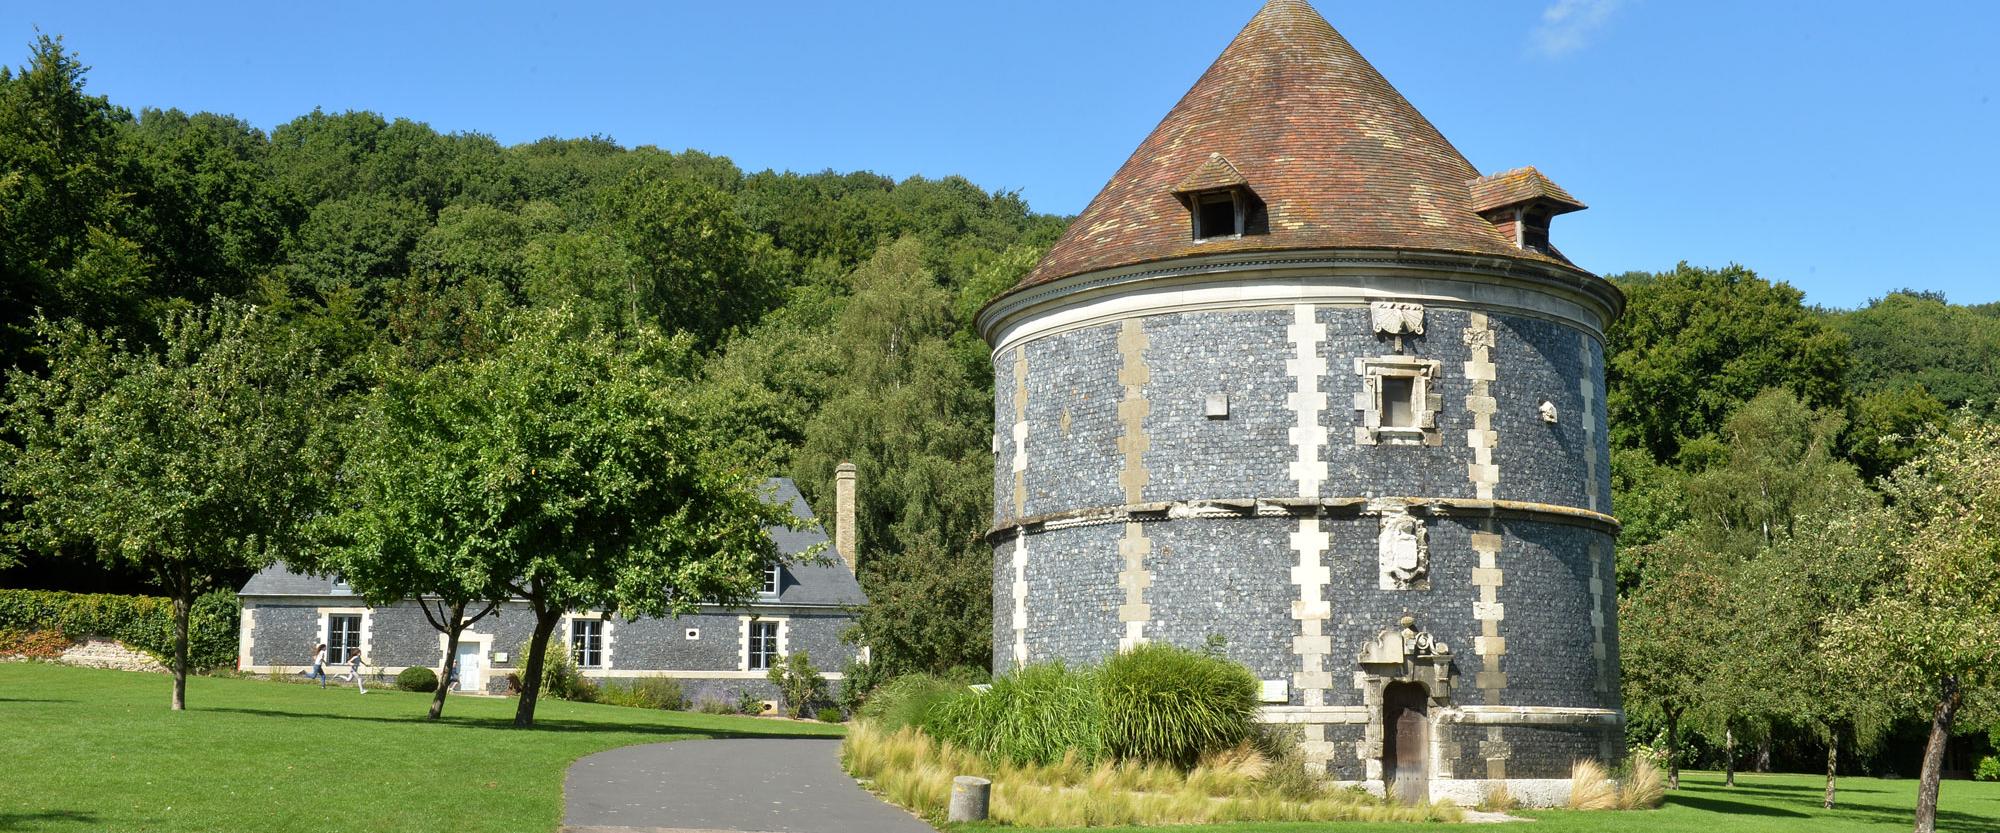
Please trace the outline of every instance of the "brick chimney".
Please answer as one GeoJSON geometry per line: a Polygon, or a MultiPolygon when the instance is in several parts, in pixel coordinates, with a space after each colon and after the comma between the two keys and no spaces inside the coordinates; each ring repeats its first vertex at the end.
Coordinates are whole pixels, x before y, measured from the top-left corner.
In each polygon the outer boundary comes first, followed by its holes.
{"type": "Polygon", "coordinates": [[[836,490],[835,525],[833,538],[834,546],[851,571],[858,575],[858,554],[856,548],[856,492],[857,468],[850,462],[843,462],[836,468],[836,490]]]}

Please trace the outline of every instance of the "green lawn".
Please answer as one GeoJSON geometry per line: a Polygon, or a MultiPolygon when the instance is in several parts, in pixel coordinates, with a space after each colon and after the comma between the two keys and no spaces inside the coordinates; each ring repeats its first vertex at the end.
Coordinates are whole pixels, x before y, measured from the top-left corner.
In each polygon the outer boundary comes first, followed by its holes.
{"type": "MultiPolygon", "coordinates": [[[[0,831],[304,831],[347,830],[553,831],[560,820],[562,777],[569,762],[596,751],[637,743],[750,734],[836,734],[837,727],[546,701],[536,730],[511,730],[512,700],[453,698],[441,723],[422,720],[428,696],[389,691],[369,693],[249,680],[191,679],[188,713],[169,712],[167,677],[26,663],[0,664],[0,831]]],[[[1688,773],[1663,810],[1626,813],[1523,812],[1539,822],[1500,830],[1690,833],[1834,833],[1908,830],[1915,781],[1843,778],[1839,810],[1820,809],[1821,779],[1812,776],[1744,775],[1736,788],[1723,788],[1716,773],[1688,773]]],[[[1939,829],[1956,833],[2000,833],[2000,784],[1953,781],[1943,786],[1939,829]]],[[[1390,833],[1420,829],[1493,829],[1446,825],[1250,824],[1170,829],[1175,833],[1390,833]]]]}
{"type": "Polygon", "coordinates": [[[0,831],[495,831],[547,833],[560,823],[563,773],[570,762],[594,752],[638,743],[753,734],[839,734],[837,727],[777,720],[715,716],[546,701],[539,708],[537,729],[512,730],[513,699],[451,698],[442,722],[424,721],[429,695],[370,689],[369,693],[254,680],[191,678],[187,712],[169,711],[170,680],[163,675],[91,670],[35,663],[0,663],[0,831]]]}
{"type": "MultiPolygon", "coordinates": [[[[1839,783],[1838,808],[1827,811],[1820,806],[1825,782],[1822,776],[1739,774],[1736,788],[1723,787],[1721,773],[1684,772],[1682,790],[1668,793],[1665,806],[1659,810],[1622,812],[1516,811],[1537,821],[1531,824],[1497,826],[1362,824],[1245,824],[1159,828],[1094,828],[1091,833],[1166,831],[1178,833],[1402,833],[1419,830],[1492,831],[1499,833],[1838,833],[1909,831],[1912,826],[1916,781],[1842,777],[1839,783]]],[[[1942,784],[1938,829],[1952,833],[2000,833],[2000,783],[1951,781],[1942,784]]]]}

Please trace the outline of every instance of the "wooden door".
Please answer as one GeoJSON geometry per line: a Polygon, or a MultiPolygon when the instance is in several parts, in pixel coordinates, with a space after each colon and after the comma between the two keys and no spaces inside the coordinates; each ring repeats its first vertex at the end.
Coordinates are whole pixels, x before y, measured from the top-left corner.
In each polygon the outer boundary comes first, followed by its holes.
{"type": "Polygon", "coordinates": [[[1385,688],[1383,723],[1384,750],[1383,769],[1386,793],[1398,803],[1413,805],[1428,801],[1429,722],[1427,715],[1428,693],[1422,685],[1413,683],[1393,683],[1385,688]]]}

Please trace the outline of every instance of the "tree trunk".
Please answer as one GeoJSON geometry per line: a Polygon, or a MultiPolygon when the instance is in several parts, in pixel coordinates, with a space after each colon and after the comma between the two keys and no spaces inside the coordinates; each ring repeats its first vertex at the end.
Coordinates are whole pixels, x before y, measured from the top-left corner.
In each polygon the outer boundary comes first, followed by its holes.
{"type": "Polygon", "coordinates": [[[536,623],[526,664],[522,671],[522,692],[518,702],[514,725],[518,728],[532,727],[542,681],[542,669],[549,640],[563,615],[561,610],[546,612],[538,609],[536,613],[536,623]]]}
{"type": "Polygon", "coordinates": [[[462,623],[464,605],[458,605],[453,608],[450,622],[455,623],[447,629],[447,641],[441,671],[428,714],[428,719],[436,720],[441,717],[455,666],[458,646],[465,627],[462,623]]]}
{"type": "Polygon", "coordinates": [[[1951,729],[1962,700],[1962,691],[1955,675],[1946,675],[1940,681],[1940,691],[1923,760],[1916,807],[1914,833],[1935,833],[1937,804],[1944,756],[1951,729]]]}
{"type": "Polygon", "coordinates": [[[1732,728],[1726,727],[1724,749],[1725,776],[1724,787],[1735,787],[1735,742],[1732,728]]]}
{"type": "Polygon", "coordinates": [[[184,710],[186,685],[189,661],[190,621],[192,600],[184,584],[178,589],[172,601],[175,636],[173,663],[173,684],[171,710],[184,710]]]}
{"type": "Polygon", "coordinates": [[[1771,752],[1772,742],[1767,730],[1767,735],[1760,740],[1754,764],[1755,771],[1761,773],[1771,773],[1771,752]]]}
{"type": "Polygon", "coordinates": [[[1680,754],[1678,732],[1678,710],[1669,709],[1666,712],[1667,732],[1668,789],[1678,790],[1680,786],[1679,762],[1680,754]]]}
{"type": "Polygon", "coordinates": [[[1834,809],[1836,801],[1836,784],[1838,757],[1838,732],[1831,734],[1827,745],[1825,790],[1823,798],[1823,809],[1834,809]]]}

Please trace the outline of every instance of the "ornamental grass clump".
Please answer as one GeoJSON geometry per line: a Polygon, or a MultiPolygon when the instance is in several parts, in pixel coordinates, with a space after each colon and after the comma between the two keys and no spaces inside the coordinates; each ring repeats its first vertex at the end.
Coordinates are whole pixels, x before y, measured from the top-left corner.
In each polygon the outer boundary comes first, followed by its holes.
{"type": "Polygon", "coordinates": [[[842,745],[843,762],[850,773],[885,798],[935,821],[943,819],[954,775],[973,775],[993,780],[989,819],[996,823],[1022,827],[1144,826],[1262,821],[1365,821],[1388,822],[1458,821],[1463,815],[1453,806],[1400,807],[1372,796],[1346,791],[1324,791],[1310,801],[1287,797],[1256,776],[1258,768],[1270,765],[1257,750],[1212,755],[1187,774],[1169,764],[1132,761],[1086,764],[1073,752],[1050,764],[1002,764],[938,741],[910,726],[890,733],[863,721],[852,727],[842,745]]]}
{"type": "Polygon", "coordinates": [[[1592,759],[1577,761],[1573,766],[1571,776],[1571,792],[1567,804],[1571,810],[1602,810],[1617,809],[1619,805],[1617,787],[1608,777],[1602,766],[1592,759]]]}
{"type": "Polygon", "coordinates": [[[1664,798],[1664,785],[1661,770],[1650,756],[1636,755],[1630,761],[1626,778],[1620,783],[1619,796],[1620,809],[1652,809],[1660,806],[1664,798]]]}
{"type": "Polygon", "coordinates": [[[978,754],[998,764],[1054,764],[1071,754],[1087,764],[1103,757],[1103,713],[1094,672],[1072,669],[1058,662],[1025,667],[1012,674],[996,678],[987,691],[967,689],[934,705],[924,729],[941,742],[978,754]]]}
{"type": "Polygon", "coordinates": [[[1103,711],[1103,746],[1114,759],[1164,763],[1187,771],[1206,752],[1228,749],[1251,737],[1259,701],[1259,683],[1246,667],[1222,658],[1161,643],[1149,643],[1107,659],[1098,673],[1098,689],[1103,711]]]}

